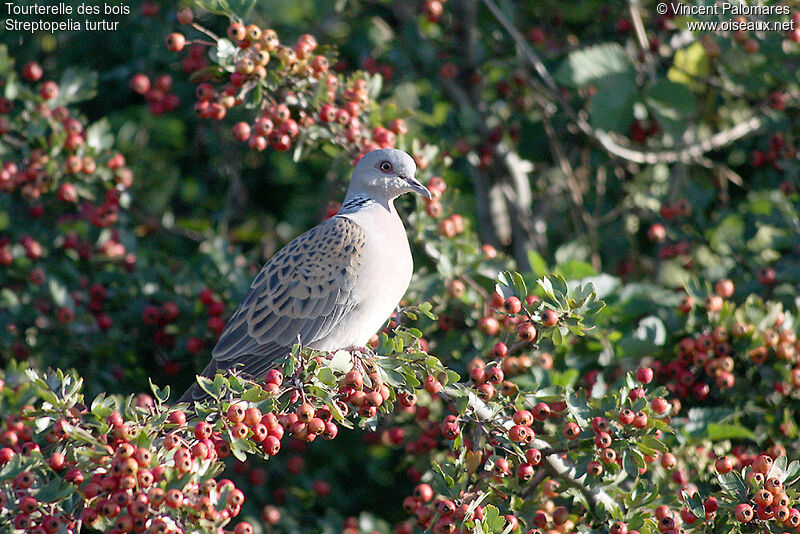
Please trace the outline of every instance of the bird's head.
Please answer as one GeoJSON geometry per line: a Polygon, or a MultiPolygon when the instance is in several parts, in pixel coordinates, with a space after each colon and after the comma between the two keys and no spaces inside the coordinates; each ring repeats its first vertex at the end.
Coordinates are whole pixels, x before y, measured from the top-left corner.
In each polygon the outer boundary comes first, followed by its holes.
{"type": "Polygon", "coordinates": [[[347,193],[347,197],[364,195],[373,200],[383,203],[387,203],[402,194],[409,192],[417,193],[431,199],[431,192],[415,178],[416,164],[410,155],[400,150],[387,148],[371,151],[362,157],[355,166],[347,193]]]}

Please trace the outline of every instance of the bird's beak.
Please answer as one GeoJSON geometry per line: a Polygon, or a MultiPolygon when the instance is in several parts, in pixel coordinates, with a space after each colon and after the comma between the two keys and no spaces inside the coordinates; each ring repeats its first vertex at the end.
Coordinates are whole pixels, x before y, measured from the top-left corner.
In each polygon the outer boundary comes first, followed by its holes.
{"type": "Polygon", "coordinates": [[[432,196],[431,192],[420,182],[412,176],[404,176],[403,179],[410,185],[411,191],[422,195],[431,201],[432,196]]]}

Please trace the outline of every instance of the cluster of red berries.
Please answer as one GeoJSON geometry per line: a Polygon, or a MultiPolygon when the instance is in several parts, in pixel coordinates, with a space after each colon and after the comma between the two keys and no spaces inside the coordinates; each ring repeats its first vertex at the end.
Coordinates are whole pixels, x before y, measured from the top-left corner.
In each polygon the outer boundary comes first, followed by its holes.
{"type": "MultiPolygon", "coordinates": [[[[394,75],[393,67],[389,64],[379,62],[374,56],[366,56],[361,64],[364,70],[371,74],[380,74],[384,80],[390,80],[394,75]]],[[[334,70],[340,71],[340,65],[334,65],[334,70]]]]}
{"type": "Polygon", "coordinates": [[[173,80],[169,74],[163,74],[156,77],[152,80],[146,74],[140,73],[133,75],[130,81],[130,87],[132,91],[144,97],[148,104],[150,112],[154,115],[158,115],[176,110],[180,105],[180,98],[172,90],[173,80]]]}
{"type": "MultiPolygon", "coordinates": [[[[431,194],[431,199],[424,199],[426,213],[434,219],[441,219],[444,210],[441,202],[441,198],[447,187],[445,182],[440,176],[434,176],[427,182],[427,186],[431,194]]],[[[455,213],[440,220],[438,224],[438,230],[441,235],[447,238],[452,238],[457,235],[462,234],[465,230],[465,225],[463,217],[459,213],[455,213]]]]}
{"type": "MultiPolygon", "coordinates": [[[[749,460],[749,467],[745,479],[748,484],[748,501],[737,504],[734,512],[736,520],[742,523],[748,523],[754,520],[768,528],[771,523],[778,528],[797,529],[800,525],[800,510],[793,506],[795,500],[787,494],[780,477],[772,473],[772,469],[774,461],[773,457],[767,454],[763,454],[749,460]]],[[[733,461],[727,456],[718,457],[715,463],[716,471],[723,475],[731,471],[734,467],[733,461]]]]}
{"type": "MultiPolygon", "coordinates": [[[[408,133],[404,119],[396,118],[387,125],[371,124],[373,119],[368,115],[372,103],[366,78],[356,78],[345,84],[331,71],[328,55],[315,53],[318,46],[316,39],[310,34],[301,35],[293,45],[282,44],[275,30],[251,24],[246,25],[236,22],[227,27],[227,38],[236,46],[231,58],[220,59],[219,71],[222,81],[201,76],[197,80],[195,112],[202,118],[217,120],[225,118],[229,110],[243,104],[255,94],[254,89],[259,86],[264,92],[257,105],[261,111],[254,120],[237,122],[232,129],[234,137],[256,151],[262,151],[269,147],[279,151],[289,151],[300,139],[302,133],[314,126],[314,137],[322,136],[334,143],[344,147],[355,157],[378,148],[394,147],[398,137],[408,133]]],[[[182,33],[172,33],[167,38],[167,48],[177,52],[188,44],[182,33]]],[[[178,11],[178,21],[199,28],[189,7],[178,11]]],[[[380,70],[376,63],[374,70],[380,70]]]]}
{"type": "MultiPolygon", "coordinates": [[[[529,80],[522,74],[516,71],[497,81],[494,87],[498,100],[503,100],[516,111],[523,113],[529,112],[533,108],[534,102],[530,92],[529,80]]],[[[491,129],[485,140],[478,148],[479,168],[486,168],[492,165],[494,161],[494,154],[498,144],[507,136],[514,143],[518,143],[520,139],[521,129],[518,123],[514,122],[508,124],[499,124],[491,129]]],[[[477,73],[471,73],[469,81],[472,85],[477,85],[482,81],[477,73]]],[[[464,148],[460,148],[459,152],[465,152],[464,148]]]]}
{"type": "MultiPolygon", "coordinates": [[[[535,320],[544,327],[551,328],[557,325],[560,319],[559,315],[555,310],[542,308],[535,316],[528,308],[536,307],[540,300],[538,296],[533,294],[527,295],[524,299],[524,303],[519,297],[513,296],[506,298],[496,292],[491,295],[489,305],[491,310],[477,321],[477,327],[486,336],[497,336],[501,329],[508,331],[516,331],[516,335],[521,342],[529,343],[535,340],[538,333],[533,321],[535,320]]],[[[502,358],[498,353],[494,357],[502,358]]]]}
{"type": "Polygon", "coordinates": [[[142,312],[142,322],[146,325],[159,327],[153,334],[153,340],[156,345],[160,347],[170,348],[174,346],[176,341],[175,335],[167,332],[167,327],[178,319],[181,310],[177,303],[173,301],[168,301],[160,306],[153,305],[149,305],[144,308],[142,312]]]}
{"type": "MultiPolygon", "coordinates": [[[[761,168],[769,164],[778,173],[783,174],[785,170],[785,163],[797,159],[797,148],[791,140],[786,140],[781,132],[777,132],[770,136],[765,150],[754,150],[751,154],[750,162],[753,168],[761,168]]],[[[781,184],[781,189],[786,193],[791,193],[792,182],[787,181],[785,185],[781,184]]],[[[773,100],[778,101],[780,97],[775,96],[773,100]]]]}
{"type": "MultiPolygon", "coordinates": [[[[362,417],[371,417],[375,415],[379,407],[388,400],[391,394],[389,388],[381,379],[375,371],[371,371],[366,374],[369,386],[365,385],[364,376],[359,370],[353,369],[344,375],[339,385],[339,396],[342,401],[349,404],[356,409],[362,417]]],[[[413,406],[416,401],[416,396],[412,393],[399,395],[397,403],[401,406],[413,406]]],[[[346,405],[342,405],[341,409],[345,414],[349,410],[346,405]]]]}
{"type": "MultiPolygon", "coordinates": [[[[662,223],[658,222],[651,225],[647,231],[647,236],[649,240],[657,244],[662,244],[658,251],[659,257],[662,260],[689,255],[692,249],[691,244],[685,240],[678,240],[672,243],[664,244],[668,236],[666,227],[662,223]]],[[[682,198],[672,203],[664,203],[661,207],[659,212],[662,218],[666,221],[671,221],[677,218],[684,218],[691,215],[691,206],[686,198],[682,198]]],[[[688,269],[691,265],[691,261],[686,261],[683,266],[688,269]]]]}
{"type": "MultiPolygon", "coordinates": [[[[753,364],[760,366],[772,360],[788,364],[792,383],[776,382],[773,389],[785,395],[790,393],[793,388],[800,388],[800,367],[797,356],[800,351],[800,343],[794,330],[781,328],[784,318],[780,313],[774,325],[759,331],[751,324],[737,320],[728,325],[718,325],[707,331],[683,338],[678,345],[677,358],[668,362],[654,364],[658,381],[666,384],[672,393],[681,398],[689,396],[701,401],[707,399],[711,391],[710,384],[715,384],[721,390],[727,390],[735,385],[735,358],[737,354],[746,355],[753,364]]],[[[733,295],[735,289],[732,280],[724,279],[715,283],[715,292],[705,298],[703,305],[706,311],[712,314],[719,314],[725,302],[733,295]]],[[[681,304],[681,311],[688,313],[695,306],[693,297],[687,296],[681,304]]]]}
{"type": "MultiPolygon", "coordinates": [[[[470,502],[465,501],[458,503],[442,497],[435,497],[434,489],[428,484],[422,483],[415,487],[412,495],[406,497],[403,502],[403,507],[406,512],[414,517],[416,525],[420,528],[426,530],[432,527],[432,532],[439,534],[454,534],[458,529],[457,524],[465,521],[481,520],[483,516],[483,506],[474,506],[470,511],[470,502]],[[437,517],[436,523],[432,521],[437,517]]],[[[395,533],[406,532],[411,532],[413,528],[410,522],[402,522],[395,529],[395,533]]]]}
{"type": "MultiPolygon", "coordinates": [[[[194,458],[202,461],[211,457],[196,454],[203,446],[195,444],[191,452],[186,441],[173,432],[160,441],[155,435],[142,436],[137,425],[126,423],[119,412],[112,412],[106,419],[108,433],[94,433],[92,424],[87,424],[85,409],[70,408],[68,418],[55,420],[46,432],[34,436],[33,428],[38,416],[33,406],[24,405],[19,414],[5,417],[0,435],[0,466],[6,466],[19,455],[23,466],[9,479],[0,481],[0,521],[10,521],[14,528],[37,534],[52,534],[58,532],[76,532],[78,518],[83,524],[117,534],[133,532],[173,533],[183,532],[176,524],[214,529],[239,513],[245,495],[230,481],[209,479],[177,486],[174,480],[195,470],[194,458]],[[47,501],[39,501],[38,494],[50,487],[52,475],[60,477],[77,490],[83,502],[81,515],[76,515],[47,501]],[[82,427],[81,432],[93,432],[97,448],[88,453],[84,443],[75,441],[75,431],[82,427]],[[43,454],[42,448],[51,450],[45,467],[23,468],[35,460],[34,453],[43,454]]],[[[182,425],[186,419],[182,412],[172,412],[167,424],[182,425]]],[[[153,399],[142,394],[137,400],[137,407],[153,408],[153,399]]],[[[235,529],[237,534],[253,533],[252,527],[245,523],[235,529]]],[[[220,441],[221,433],[208,431],[208,436],[220,441]]],[[[225,447],[215,443],[215,450],[225,454],[225,447]]]]}
{"type": "MultiPolygon", "coordinates": [[[[28,203],[28,214],[33,220],[55,213],[60,223],[68,224],[77,219],[85,219],[97,228],[109,228],[117,223],[120,200],[124,190],[132,186],[133,176],[121,154],[93,155],[93,148],[86,145],[86,131],[84,122],[62,106],[51,109],[48,103],[58,94],[59,86],[50,80],[39,86],[39,98],[34,112],[24,111],[13,117],[8,116],[13,112],[13,102],[8,100],[0,101],[0,134],[24,135],[28,122],[34,121],[39,123],[51,133],[46,136],[54,144],[46,147],[33,148],[23,141],[18,155],[7,158],[0,169],[0,192],[19,196],[28,203]],[[106,179],[109,171],[114,180],[106,179]]],[[[47,255],[47,251],[34,236],[24,235],[19,238],[20,247],[16,247],[9,237],[0,236],[0,265],[11,265],[17,255],[21,254],[32,260],[38,260],[47,255]]],[[[135,265],[135,256],[128,254],[115,232],[97,245],[97,254],[108,259],[123,259],[126,265],[135,265]]],[[[92,246],[74,234],[68,234],[55,243],[65,251],[75,250],[82,260],[92,257],[92,246]]],[[[41,66],[32,62],[24,65],[22,78],[30,82],[39,81],[43,74],[41,66]]],[[[32,282],[42,278],[34,275],[32,282]]]]}
{"type": "MultiPolygon", "coordinates": [[[[485,400],[489,400],[495,397],[498,392],[505,396],[512,396],[517,390],[516,385],[512,382],[506,379],[506,375],[504,367],[516,374],[524,372],[522,366],[512,370],[509,365],[502,365],[508,357],[499,357],[498,359],[504,359],[503,363],[496,361],[491,361],[487,364],[482,358],[475,358],[467,364],[467,371],[469,374],[470,380],[479,397],[485,400]]],[[[523,360],[526,364],[530,363],[530,358],[525,356],[523,360]]],[[[501,350],[500,343],[496,347],[501,350]]],[[[528,370],[531,365],[527,365],[528,370]]]]}

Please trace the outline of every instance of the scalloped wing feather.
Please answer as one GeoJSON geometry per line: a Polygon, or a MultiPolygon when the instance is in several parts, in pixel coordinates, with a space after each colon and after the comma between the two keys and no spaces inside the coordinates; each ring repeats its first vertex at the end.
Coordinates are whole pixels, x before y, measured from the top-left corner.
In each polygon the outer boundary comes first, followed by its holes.
{"type": "Polygon", "coordinates": [[[363,253],[366,237],[359,225],[346,217],[333,217],[296,238],[274,255],[255,278],[247,295],[226,326],[213,352],[214,368],[231,368],[238,365],[240,370],[255,377],[284,349],[291,347],[299,339],[306,345],[325,337],[356,304],[352,297],[352,291],[363,262],[363,253]]]}

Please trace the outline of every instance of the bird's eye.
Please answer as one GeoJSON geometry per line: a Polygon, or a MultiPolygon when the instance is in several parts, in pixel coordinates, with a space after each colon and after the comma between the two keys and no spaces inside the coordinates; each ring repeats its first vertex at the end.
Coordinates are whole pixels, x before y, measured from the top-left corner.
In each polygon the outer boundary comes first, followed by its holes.
{"type": "Polygon", "coordinates": [[[384,173],[388,173],[392,171],[393,167],[391,163],[387,161],[383,161],[379,166],[380,170],[384,173]]]}

